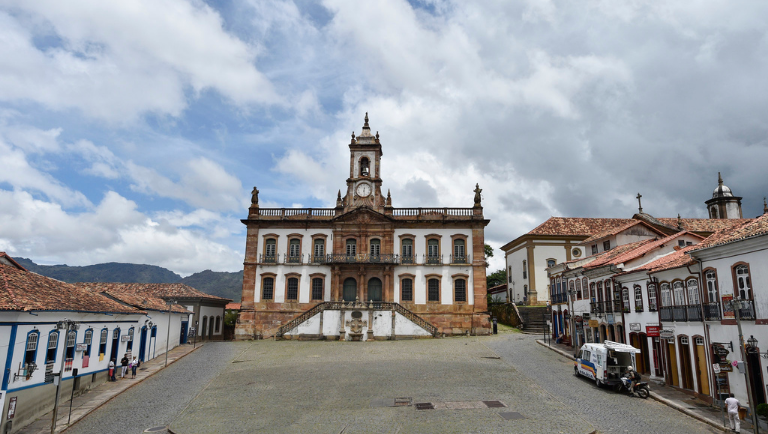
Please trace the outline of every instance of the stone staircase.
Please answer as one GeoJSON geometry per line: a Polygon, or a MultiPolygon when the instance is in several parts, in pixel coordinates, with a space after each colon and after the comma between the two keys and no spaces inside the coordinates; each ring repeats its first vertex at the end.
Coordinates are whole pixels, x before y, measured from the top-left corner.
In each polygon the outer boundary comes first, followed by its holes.
{"type": "Polygon", "coordinates": [[[544,335],[543,334],[547,328],[546,322],[549,318],[548,308],[545,306],[518,306],[518,310],[523,324],[523,331],[527,333],[544,335]]]}

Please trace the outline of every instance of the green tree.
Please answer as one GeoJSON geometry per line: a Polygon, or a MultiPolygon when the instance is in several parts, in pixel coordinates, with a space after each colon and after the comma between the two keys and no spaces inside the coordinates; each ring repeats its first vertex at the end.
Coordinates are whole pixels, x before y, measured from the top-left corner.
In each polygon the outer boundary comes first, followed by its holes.
{"type": "Polygon", "coordinates": [[[489,266],[488,259],[489,258],[494,256],[493,249],[490,245],[486,244],[484,245],[485,263],[486,268],[489,266]]]}
{"type": "Polygon", "coordinates": [[[507,274],[505,269],[500,269],[488,275],[487,276],[487,288],[490,288],[506,283],[507,279],[507,274]]]}

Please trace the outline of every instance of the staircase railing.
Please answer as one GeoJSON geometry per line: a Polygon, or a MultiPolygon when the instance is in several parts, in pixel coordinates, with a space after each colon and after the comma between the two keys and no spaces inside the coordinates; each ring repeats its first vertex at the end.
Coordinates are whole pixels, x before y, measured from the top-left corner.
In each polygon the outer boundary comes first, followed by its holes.
{"type": "Polygon", "coordinates": [[[434,337],[438,337],[438,328],[403,306],[398,303],[390,302],[350,302],[337,301],[333,302],[323,302],[318,304],[294,318],[278,328],[275,337],[279,338],[324,310],[355,309],[359,309],[370,308],[380,310],[391,310],[400,314],[427,331],[434,337]]]}

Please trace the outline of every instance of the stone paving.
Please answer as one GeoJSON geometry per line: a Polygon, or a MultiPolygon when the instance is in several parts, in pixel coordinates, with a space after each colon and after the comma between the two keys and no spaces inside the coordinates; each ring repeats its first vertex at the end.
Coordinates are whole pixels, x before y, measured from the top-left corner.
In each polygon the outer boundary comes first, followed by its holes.
{"type": "Polygon", "coordinates": [[[383,341],[372,343],[337,342],[287,342],[259,341],[242,344],[248,348],[202,391],[169,428],[176,434],[223,432],[246,433],[254,432],[307,433],[412,433],[421,432],[456,433],[524,433],[541,432],[564,433],[588,433],[595,430],[590,422],[503,360],[484,343],[490,338],[471,337],[429,340],[383,341]],[[412,398],[413,403],[431,403],[436,409],[419,410],[414,406],[392,407],[395,398],[412,398]],[[508,407],[490,408],[479,401],[500,401],[508,407]],[[523,419],[505,420],[510,413],[518,413],[523,419]]]}

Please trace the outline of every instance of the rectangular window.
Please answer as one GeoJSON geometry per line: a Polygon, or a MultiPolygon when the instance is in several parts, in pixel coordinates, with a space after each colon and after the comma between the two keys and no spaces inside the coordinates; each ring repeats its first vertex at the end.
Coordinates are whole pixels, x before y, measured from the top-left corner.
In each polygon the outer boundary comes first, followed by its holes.
{"type": "Polygon", "coordinates": [[[678,246],[681,247],[685,247],[686,243],[685,245],[685,240],[678,240],[678,246]]]}
{"type": "Polygon", "coordinates": [[[380,256],[380,252],[381,248],[380,240],[376,239],[370,241],[370,254],[372,257],[376,257],[380,256]]]}
{"type": "Polygon", "coordinates": [[[455,302],[466,302],[467,297],[466,290],[466,280],[462,279],[456,279],[454,283],[454,288],[455,302]]]}
{"type": "Polygon", "coordinates": [[[321,278],[313,278],[312,283],[312,299],[315,300],[322,300],[323,298],[323,279],[321,278]]]}
{"type": "Polygon", "coordinates": [[[273,239],[266,240],[266,244],[263,262],[276,262],[276,241],[277,240],[273,239]]]}
{"type": "Polygon", "coordinates": [[[108,333],[107,329],[103,329],[100,334],[99,354],[105,354],[106,352],[107,338],[108,333]]]}
{"type": "Polygon", "coordinates": [[[315,262],[316,262],[323,257],[324,253],[324,240],[322,239],[316,239],[314,242],[314,251],[313,253],[315,257],[315,262]]]}
{"type": "Polygon", "coordinates": [[[428,242],[428,249],[427,264],[435,264],[439,263],[439,241],[436,239],[429,239],[428,242]]]}
{"type": "Polygon", "coordinates": [[[465,244],[464,240],[454,240],[454,263],[465,263],[465,244]]]}
{"type": "Polygon", "coordinates": [[[354,239],[350,239],[346,241],[346,255],[349,256],[355,256],[356,254],[356,240],[354,239]]]}
{"type": "Polygon", "coordinates": [[[598,253],[598,249],[597,244],[595,244],[591,246],[591,250],[592,254],[596,254],[598,253]]]}
{"type": "Polygon", "coordinates": [[[85,333],[84,342],[87,346],[85,354],[86,355],[90,357],[91,353],[92,341],[93,331],[92,329],[88,329],[85,333]]]}
{"type": "Polygon", "coordinates": [[[271,277],[265,277],[262,282],[262,300],[272,300],[274,296],[274,279],[271,277]]]}
{"type": "Polygon", "coordinates": [[[35,357],[37,349],[38,341],[39,337],[39,333],[35,332],[29,334],[26,347],[25,360],[25,364],[35,363],[35,357]]]}
{"type": "Polygon", "coordinates": [[[54,332],[49,334],[46,358],[46,363],[54,362],[56,360],[56,356],[58,341],[58,332],[54,332]]]}
{"type": "Polygon", "coordinates": [[[402,280],[402,286],[401,290],[402,294],[402,301],[409,301],[409,302],[413,301],[413,282],[411,278],[407,278],[402,280]]]}
{"type": "Polygon", "coordinates": [[[635,311],[638,312],[642,312],[643,310],[643,306],[642,291],[641,286],[637,285],[635,285],[633,289],[634,289],[635,305],[635,311]]]}
{"type": "Polygon", "coordinates": [[[439,289],[439,279],[428,279],[428,301],[433,302],[439,302],[440,298],[439,289]]]}
{"type": "Polygon", "coordinates": [[[603,247],[604,251],[607,251],[611,249],[610,242],[610,240],[607,240],[603,242],[603,247]]]}
{"type": "Polygon", "coordinates": [[[648,288],[649,310],[650,311],[657,311],[656,290],[655,284],[648,284],[647,288],[648,288]]]}
{"type": "Polygon", "coordinates": [[[289,242],[289,262],[300,262],[300,239],[291,239],[289,242]]]}
{"type": "Polygon", "coordinates": [[[298,300],[298,278],[289,278],[287,282],[287,291],[286,300],[298,300]]]}

